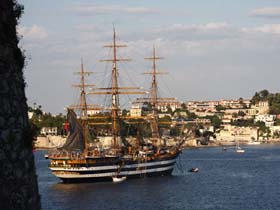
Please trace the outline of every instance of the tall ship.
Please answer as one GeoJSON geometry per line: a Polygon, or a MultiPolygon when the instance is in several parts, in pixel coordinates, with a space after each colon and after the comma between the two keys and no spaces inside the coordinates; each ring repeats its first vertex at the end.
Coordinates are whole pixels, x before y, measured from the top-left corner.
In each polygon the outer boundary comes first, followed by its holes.
{"type": "Polygon", "coordinates": [[[50,161],[49,167],[53,174],[64,182],[78,182],[123,180],[131,178],[139,178],[155,176],[171,175],[177,159],[181,151],[181,147],[185,141],[186,137],[176,139],[176,144],[171,146],[166,143],[167,140],[160,135],[158,112],[158,104],[164,100],[158,98],[157,85],[157,74],[161,74],[156,68],[156,60],[160,59],[155,52],[155,47],[153,47],[153,56],[147,59],[152,60],[152,70],[145,73],[152,76],[152,83],[149,98],[138,98],[138,102],[147,101],[151,107],[151,114],[135,119],[130,116],[126,116],[122,115],[120,105],[120,96],[123,94],[147,94],[141,88],[133,87],[121,87],[119,84],[118,62],[130,60],[117,57],[117,49],[126,45],[117,44],[115,29],[113,35],[113,44],[105,46],[113,49],[113,58],[101,61],[112,63],[111,78],[110,86],[98,88],[93,85],[85,83],[85,77],[93,73],[84,70],[83,62],[81,62],[81,69],[78,73],[80,76],[80,84],[74,85],[81,90],[79,104],[67,107],[67,122],[69,126],[69,134],[64,146],[55,150],[49,151],[48,157],[50,161]],[[136,137],[129,140],[122,135],[122,127],[129,123],[134,124],[150,124],[151,135],[145,138],[141,136],[141,129],[136,131],[136,137]],[[106,108],[95,105],[88,104],[86,95],[108,95],[110,99],[110,106],[106,108]],[[100,136],[102,134],[91,132],[101,124],[104,128],[107,140],[109,137],[109,143],[105,145],[100,136]],[[107,110],[102,114],[91,116],[88,115],[89,110],[96,110],[99,109],[107,110]]]}

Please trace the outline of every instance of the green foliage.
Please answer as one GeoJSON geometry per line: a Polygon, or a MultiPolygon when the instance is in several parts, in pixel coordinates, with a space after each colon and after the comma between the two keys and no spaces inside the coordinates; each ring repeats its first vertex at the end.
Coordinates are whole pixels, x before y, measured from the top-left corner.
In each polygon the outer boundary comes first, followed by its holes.
{"type": "Polygon", "coordinates": [[[270,93],[266,90],[261,90],[263,91],[258,92],[257,91],[251,100],[252,105],[253,104],[256,104],[261,101],[268,101],[269,103],[270,108],[269,113],[272,114],[280,114],[280,93],[274,93],[276,94],[270,93]]]}
{"type": "Polygon", "coordinates": [[[167,107],[167,112],[168,114],[172,114],[172,110],[169,104],[167,107]]]}
{"type": "Polygon", "coordinates": [[[232,112],[232,117],[235,118],[239,117],[238,116],[238,115],[235,111],[233,114],[232,112]]]}
{"type": "Polygon", "coordinates": [[[206,116],[206,119],[210,119],[211,120],[211,124],[216,128],[219,128],[222,122],[222,120],[218,117],[220,116],[215,115],[213,116],[206,116]]]}
{"type": "Polygon", "coordinates": [[[142,107],[142,111],[145,113],[146,112],[151,112],[152,111],[152,107],[151,103],[145,102],[144,102],[142,107]]]}
{"type": "Polygon", "coordinates": [[[272,114],[277,114],[275,115],[280,114],[280,103],[278,104],[279,103],[274,103],[270,106],[270,110],[269,113],[272,114]]]}
{"type": "Polygon", "coordinates": [[[242,111],[240,111],[236,114],[239,114],[237,115],[243,117],[247,114],[242,111]]]}
{"type": "Polygon", "coordinates": [[[219,104],[219,105],[216,106],[216,110],[219,112],[227,109],[226,108],[226,107],[223,106],[219,104]]]}
{"type": "Polygon", "coordinates": [[[24,6],[20,4],[16,3],[18,2],[14,0],[13,4],[13,8],[14,16],[16,19],[20,19],[24,11],[24,6]]]}
{"type": "Polygon", "coordinates": [[[195,113],[191,112],[188,110],[186,110],[187,116],[188,118],[192,119],[196,119],[197,117],[197,115],[195,113]]]}
{"type": "Polygon", "coordinates": [[[41,127],[58,127],[58,130],[62,129],[63,125],[64,121],[65,123],[66,117],[61,114],[59,115],[53,116],[49,113],[45,114],[43,114],[41,120],[41,124],[40,122],[41,127]]]}
{"type": "Polygon", "coordinates": [[[187,109],[186,106],[186,105],[187,104],[183,103],[182,102],[181,107],[184,111],[185,110],[187,109]]]}
{"type": "Polygon", "coordinates": [[[276,119],[275,125],[278,126],[280,125],[280,119],[276,119]]]}
{"type": "Polygon", "coordinates": [[[256,121],[256,125],[259,129],[258,130],[258,135],[261,136],[268,136],[266,137],[270,136],[271,131],[270,131],[269,127],[266,127],[264,122],[262,122],[258,121],[257,123],[256,121]]]}
{"type": "Polygon", "coordinates": [[[122,111],[122,116],[128,116],[126,115],[130,112],[128,110],[124,109],[122,111]]]}
{"type": "Polygon", "coordinates": [[[59,132],[60,131],[63,129],[63,123],[65,123],[67,117],[61,114],[54,116],[49,113],[43,113],[42,109],[41,111],[41,106],[36,107],[38,108],[34,108],[28,107],[28,111],[31,112],[33,112],[33,116],[32,117],[29,121],[30,125],[31,126],[33,131],[38,135],[42,127],[57,127],[59,132]]]}

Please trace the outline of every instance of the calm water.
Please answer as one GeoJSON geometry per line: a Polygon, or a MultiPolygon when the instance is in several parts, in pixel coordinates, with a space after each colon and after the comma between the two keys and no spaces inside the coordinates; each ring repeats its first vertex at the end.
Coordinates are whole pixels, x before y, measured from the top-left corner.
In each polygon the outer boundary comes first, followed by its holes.
{"type": "Polygon", "coordinates": [[[43,210],[116,210],[120,209],[135,210],[158,210],[156,209],[169,210],[193,209],[202,210],[210,209],[217,210],[280,210],[280,145],[261,145],[259,146],[248,146],[243,148],[247,151],[243,154],[236,154],[232,148],[225,152],[220,148],[211,148],[193,149],[185,150],[178,160],[173,176],[128,180],[122,183],[114,184],[110,182],[104,183],[70,184],[64,184],[60,183],[59,179],[55,178],[47,167],[48,161],[43,158],[45,151],[36,151],[35,154],[40,192],[43,210]],[[187,171],[193,167],[197,167],[200,169],[199,173],[191,173],[187,171]]]}

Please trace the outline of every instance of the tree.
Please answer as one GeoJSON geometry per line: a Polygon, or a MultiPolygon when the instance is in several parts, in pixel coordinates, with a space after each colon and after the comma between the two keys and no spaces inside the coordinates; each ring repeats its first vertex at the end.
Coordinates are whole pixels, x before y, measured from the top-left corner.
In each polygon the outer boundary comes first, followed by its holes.
{"type": "Polygon", "coordinates": [[[128,116],[126,115],[130,112],[128,110],[124,109],[122,111],[122,116],[128,116]]]}
{"type": "Polygon", "coordinates": [[[152,111],[152,107],[151,103],[145,102],[144,101],[142,108],[142,112],[147,114],[148,113],[152,111]]]}
{"type": "Polygon", "coordinates": [[[216,128],[219,128],[222,122],[222,120],[216,115],[212,115],[214,116],[206,116],[206,118],[211,120],[211,124],[216,128]]]}
{"type": "Polygon", "coordinates": [[[167,105],[167,109],[166,113],[171,114],[172,114],[172,110],[170,106],[171,105],[167,105]]]}
{"type": "Polygon", "coordinates": [[[243,117],[247,114],[242,111],[239,111],[238,113],[238,117],[239,116],[243,117]]]}
{"type": "Polygon", "coordinates": [[[239,103],[243,108],[247,108],[247,106],[244,102],[244,100],[241,96],[239,99],[239,103]]]}
{"type": "Polygon", "coordinates": [[[259,128],[258,131],[258,136],[268,137],[266,138],[268,138],[271,132],[269,128],[270,127],[266,127],[264,122],[259,121],[255,123],[257,124],[255,125],[259,128]]]}
{"type": "Polygon", "coordinates": [[[279,104],[273,103],[270,107],[269,113],[272,114],[277,114],[275,115],[280,114],[280,102],[279,104]]]}
{"type": "Polygon", "coordinates": [[[260,101],[260,95],[257,91],[253,97],[252,96],[251,103],[254,104],[255,104],[260,101]]]}
{"type": "Polygon", "coordinates": [[[235,118],[239,117],[238,116],[238,115],[235,111],[233,114],[232,112],[232,117],[235,118]]]}
{"type": "Polygon", "coordinates": [[[265,89],[265,90],[260,91],[255,93],[255,94],[251,100],[252,105],[253,104],[257,104],[260,101],[264,101],[268,100],[270,103],[273,96],[273,94],[270,94],[268,90],[265,89]]]}
{"type": "Polygon", "coordinates": [[[269,91],[265,89],[265,90],[260,91],[259,94],[261,98],[265,98],[268,97],[269,93],[269,91]]]}
{"type": "Polygon", "coordinates": [[[219,112],[226,109],[225,107],[221,105],[217,105],[216,108],[217,111],[219,112]]]}
{"type": "Polygon", "coordinates": [[[197,115],[195,113],[191,112],[188,110],[186,110],[187,116],[188,118],[193,119],[197,118],[197,115]]]}
{"type": "Polygon", "coordinates": [[[15,0],[1,0],[0,3],[0,90],[0,168],[0,205],[2,210],[36,210],[41,209],[34,160],[32,149],[33,137],[33,131],[28,121],[26,97],[24,91],[25,85],[23,77],[24,60],[24,56],[18,46],[18,38],[16,32],[16,26],[23,10],[23,6],[19,5],[15,0]]]}

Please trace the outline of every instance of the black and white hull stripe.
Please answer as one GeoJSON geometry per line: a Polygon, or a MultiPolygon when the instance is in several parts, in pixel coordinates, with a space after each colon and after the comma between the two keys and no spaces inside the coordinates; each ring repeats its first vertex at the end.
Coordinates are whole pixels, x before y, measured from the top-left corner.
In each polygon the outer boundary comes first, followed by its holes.
{"type": "Polygon", "coordinates": [[[100,179],[111,179],[111,177],[116,175],[116,173],[121,166],[121,169],[118,175],[123,176],[127,176],[128,178],[146,176],[157,176],[171,174],[173,170],[176,161],[176,157],[172,158],[174,159],[155,161],[138,163],[136,162],[125,163],[123,166],[115,165],[100,166],[68,167],[59,166],[61,167],[50,167],[54,175],[61,179],[65,181],[71,181],[87,179],[97,180],[100,179]]]}

